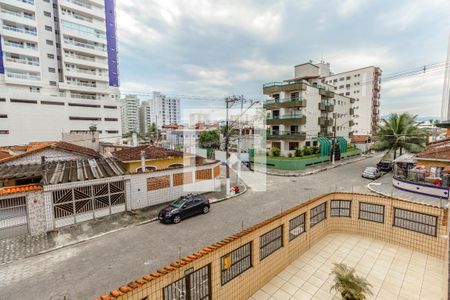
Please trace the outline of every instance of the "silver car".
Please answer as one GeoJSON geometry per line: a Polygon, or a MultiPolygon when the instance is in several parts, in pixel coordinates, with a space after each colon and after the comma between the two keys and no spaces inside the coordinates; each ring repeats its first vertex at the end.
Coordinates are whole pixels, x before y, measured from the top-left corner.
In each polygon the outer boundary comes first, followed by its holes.
{"type": "Polygon", "coordinates": [[[366,167],[363,172],[362,175],[362,177],[370,179],[376,179],[380,177],[381,175],[381,173],[379,169],[375,167],[366,167]]]}

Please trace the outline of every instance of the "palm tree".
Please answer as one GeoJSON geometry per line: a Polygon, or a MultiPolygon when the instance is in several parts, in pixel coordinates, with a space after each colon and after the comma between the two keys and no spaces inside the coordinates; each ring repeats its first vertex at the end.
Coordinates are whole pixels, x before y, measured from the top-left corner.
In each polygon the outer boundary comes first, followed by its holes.
{"type": "Polygon", "coordinates": [[[398,114],[394,113],[389,116],[388,119],[382,119],[382,125],[379,125],[375,136],[376,142],[373,148],[379,151],[386,150],[393,151],[394,155],[394,160],[397,156],[397,150],[400,150],[400,155],[402,155],[404,149],[412,153],[418,153],[424,149],[426,141],[426,134],[424,130],[418,127],[421,123],[416,121],[417,116],[406,113],[398,114]]]}
{"type": "Polygon", "coordinates": [[[330,289],[339,292],[344,300],[362,300],[366,299],[366,295],[373,295],[370,289],[371,285],[366,279],[355,274],[355,269],[351,268],[346,265],[341,263],[337,264],[335,263],[331,274],[334,275],[334,284],[330,289]]]}

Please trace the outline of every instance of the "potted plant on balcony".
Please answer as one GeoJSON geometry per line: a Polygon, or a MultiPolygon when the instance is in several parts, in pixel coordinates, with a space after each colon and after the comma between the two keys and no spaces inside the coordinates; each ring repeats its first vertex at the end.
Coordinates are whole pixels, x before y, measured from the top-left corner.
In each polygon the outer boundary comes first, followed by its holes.
{"type": "Polygon", "coordinates": [[[339,292],[344,300],[362,300],[367,299],[367,295],[373,295],[370,289],[371,285],[366,279],[355,274],[355,269],[348,266],[342,263],[337,264],[335,263],[331,273],[334,277],[334,284],[330,289],[339,292]]]}

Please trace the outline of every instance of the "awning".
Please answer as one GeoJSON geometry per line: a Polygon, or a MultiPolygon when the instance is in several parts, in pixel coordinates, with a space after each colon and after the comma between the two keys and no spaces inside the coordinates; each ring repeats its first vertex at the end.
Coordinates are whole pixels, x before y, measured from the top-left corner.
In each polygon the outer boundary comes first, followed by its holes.
{"type": "Polygon", "coordinates": [[[394,163],[414,163],[416,162],[415,155],[410,153],[406,153],[408,154],[404,154],[398,157],[394,160],[394,163]]]}

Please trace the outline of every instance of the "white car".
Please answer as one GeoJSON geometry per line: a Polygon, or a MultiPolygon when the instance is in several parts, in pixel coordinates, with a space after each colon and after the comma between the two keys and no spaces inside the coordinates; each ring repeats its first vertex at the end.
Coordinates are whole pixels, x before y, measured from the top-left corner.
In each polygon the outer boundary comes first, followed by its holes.
{"type": "Polygon", "coordinates": [[[379,169],[375,167],[366,167],[363,172],[362,175],[362,177],[370,179],[374,179],[372,180],[379,178],[381,175],[381,173],[379,169]]]}

